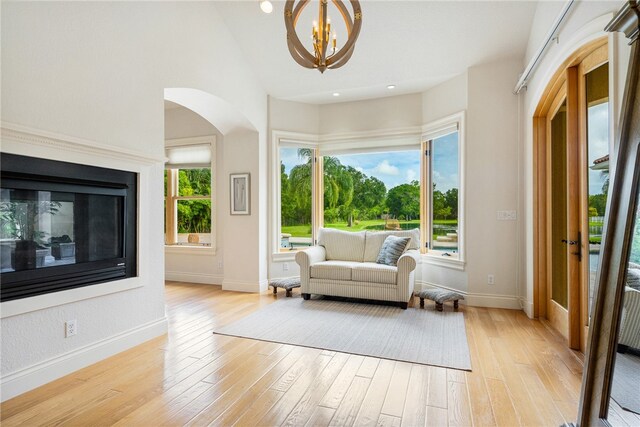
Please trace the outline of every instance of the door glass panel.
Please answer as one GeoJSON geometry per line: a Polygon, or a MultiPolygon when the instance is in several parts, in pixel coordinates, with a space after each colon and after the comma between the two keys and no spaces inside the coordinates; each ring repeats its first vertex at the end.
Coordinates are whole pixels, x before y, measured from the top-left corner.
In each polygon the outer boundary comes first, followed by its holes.
{"type": "Polygon", "coordinates": [[[609,423],[614,426],[636,425],[640,417],[640,394],[638,390],[638,377],[640,373],[640,209],[635,214],[635,225],[632,237],[630,257],[627,266],[624,291],[622,301],[622,310],[614,368],[608,417],[609,423]]]}
{"type": "Polygon", "coordinates": [[[551,184],[552,188],[551,213],[550,217],[552,237],[552,250],[551,259],[552,277],[551,281],[552,289],[552,299],[564,308],[568,308],[567,251],[567,246],[562,240],[567,238],[567,130],[566,99],[551,120],[551,184]]]}
{"type": "Polygon", "coordinates": [[[589,288],[588,307],[590,312],[594,293],[596,272],[600,255],[600,248],[609,180],[609,124],[608,81],[608,64],[604,64],[590,72],[586,76],[587,124],[587,164],[589,236],[589,288]]]}

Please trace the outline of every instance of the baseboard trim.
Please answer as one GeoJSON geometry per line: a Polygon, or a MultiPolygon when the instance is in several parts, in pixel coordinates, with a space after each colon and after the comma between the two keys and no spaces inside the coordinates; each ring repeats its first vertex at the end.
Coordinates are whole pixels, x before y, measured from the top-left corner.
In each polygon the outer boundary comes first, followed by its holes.
{"type": "Polygon", "coordinates": [[[223,283],[224,275],[220,274],[207,274],[187,272],[169,271],[165,271],[165,280],[191,283],[206,284],[214,284],[219,285],[223,283]]]}
{"type": "Polygon", "coordinates": [[[168,322],[166,317],[164,317],[110,337],[49,359],[12,373],[3,376],[0,380],[1,401],[5,401],[95,363],[154,338],[167,333],[168,322]]]}
{"type": "Polygon", "coordinates": [[[257,293],[262,292],[266,290],[268,285],[268,280],[264,279],[257,282],[245,282],[225,280],[222,281],[222,289],[230,291],[243,292],[257,293]]]}
{"type": "Polygon", "coordinates": [[[533,320],[534,316],[533,302],[528,301],[524,298],[520,297],[520,305],[522,309],[529,318],[533,320]]]}
{"type": "Polygon", "coordinates": [[[500,308],[522,310],[519,297],[506,295],[484,294],[478,294],[470,293],[453,288],[422,281],[416,281],[416,288],[422,289],[435,288],[443,289],[459,293],[463,295],[466,299],[460,301],[461,304],[465,304],[469,306],[493,308],[500,308]]]}

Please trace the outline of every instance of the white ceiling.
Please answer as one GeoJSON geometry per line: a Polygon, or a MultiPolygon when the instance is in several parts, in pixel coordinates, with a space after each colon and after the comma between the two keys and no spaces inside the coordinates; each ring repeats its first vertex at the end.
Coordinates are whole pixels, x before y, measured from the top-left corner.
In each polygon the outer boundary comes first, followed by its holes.
{"type": "MultiPolygon", "coordinates": [[[[352,57],[344,67],[322,73],[316,70],[306,69],[294,62],[287,49],[283,14],[284,1],[273,1],[274,9],[270,15],[260,11],[259,0],[245,1],[220,1],[215,3],[227,25],[267,92],[277,98],[320,104],[371,98],[423,91],[462,73],[471,66],[503,58],[523,58],[536,6],[535,1],[386,1],[362,0],[363,26],[352,57]],[[398,86],[393,90],[385,89],[390,83],[398,86]],[[332,95],[333,91],[342,94],[337,98],[332,95]]],[[[303,43],[310,44],[311,21],[317,10],[317,1],[313,0],[298,23],[298,34],[303,43]]],[[[334,23],[340,19],[337,11],[329,14],[334,16],[334,23]]],[[[338,40],[345,40],[339,32],[338,40]]]]}

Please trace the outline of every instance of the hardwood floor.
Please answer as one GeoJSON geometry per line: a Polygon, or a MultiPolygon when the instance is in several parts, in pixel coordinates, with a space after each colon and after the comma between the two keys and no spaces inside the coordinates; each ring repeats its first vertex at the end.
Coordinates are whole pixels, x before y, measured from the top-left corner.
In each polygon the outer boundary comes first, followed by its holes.
{"type": "Polygon", "coordinates": [[[2,425],[6,427],[18,425],[121,425],[125,426],[170,425],[281,425],[436,426],[451,425],[558,426],[565,422],[575,422],[581,381],[582,355],[569,350],[561,338],[542,322],[528,319],[522,311],[479,308],[460,306],[465,315],[473,372],[468,372],[211,334],[211,326],[229,323],[275,300],[269,292],[261,295],[226,292],[215,286],[167,282],[166,293],[169,333],[3,403],[0,408],[2,425]]]}

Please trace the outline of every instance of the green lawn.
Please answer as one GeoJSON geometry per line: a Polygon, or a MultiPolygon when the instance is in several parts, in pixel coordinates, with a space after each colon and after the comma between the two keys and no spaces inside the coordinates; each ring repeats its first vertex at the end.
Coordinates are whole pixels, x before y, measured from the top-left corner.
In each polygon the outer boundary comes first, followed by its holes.
{"type": "MultiPolygon", "coordinates": [[[[384,220],[363,220],[358,222],[349,228],[346,222],[334,223],[325,223],[325,227],[355,232],[369,229],[370,230],[374,230],[376,226],[384,226],[384,220]]],[[[311,237],[311,224],[304,225],[282,226],[281,232],[290,234],[294,237],[311,237]]],[[[420,220],[413,220],[411,221],[400,221],[401,226],[408,228],[420,228],[420,220]]],[[[453,227],[457,227],[457,220],[435,220],[433,224],[444,225],[448,225],[453,227]]]]}

